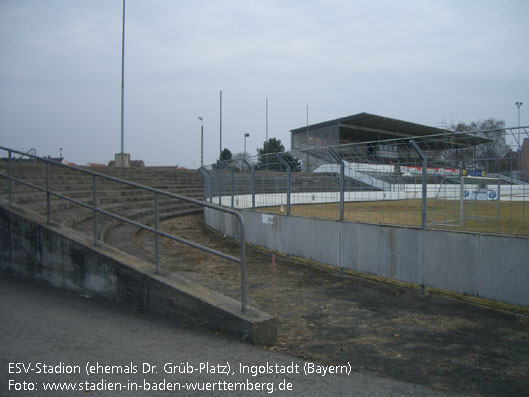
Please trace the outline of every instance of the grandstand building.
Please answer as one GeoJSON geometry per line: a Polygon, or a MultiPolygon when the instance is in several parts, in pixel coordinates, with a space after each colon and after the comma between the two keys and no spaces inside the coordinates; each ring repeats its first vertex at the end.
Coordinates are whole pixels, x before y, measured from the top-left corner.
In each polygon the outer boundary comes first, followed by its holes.
{"type": "MultiPolygon", "coordinates": [[[[305,155],[299,155],[306,158],[305,164],[313,154],[310,149],[341,145],[346,149],[345,145],[356,144],[354,148],[357,156],[362,157],[364,161],[380,164],[397,164],[407,159],[419,157],[417,152],[408,145],[403,145],[402,142],[408,142],[412,137],[416,138],[417,143],[428,155],[430,159],[438,160],[443,150],[463,149],[475,146],[479,144],[489,142],[489,139],[471,134],[459,133],[445,129],[364,113],[358,114],[306,126],[291,130],[291,145],[292,151],[305,151],[305,155]]],[[[312,161],[312,165],[317,165],[318,161],[312,161]]]]}

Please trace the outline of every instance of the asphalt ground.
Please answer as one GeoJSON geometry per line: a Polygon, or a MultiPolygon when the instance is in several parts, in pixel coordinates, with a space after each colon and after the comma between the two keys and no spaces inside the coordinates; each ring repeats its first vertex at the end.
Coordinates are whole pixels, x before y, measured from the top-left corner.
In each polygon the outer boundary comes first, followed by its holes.
{"type": "Polygon", "coordinates": [[[302,395],[306,396],[341,395],[371,396],[376,395],[408,396],[412,395],[431,396],[442,394],[422,386],[354,372],[347,374],[329,374],[332,369],[348,372],[350,368],[345,362],[339,367],[325,367],[320,363],[304,360],[251,345],[227,336],[206,331],[146,313],[129,310],[95,297],[77,294],[24,280],[5,274],[0,274],[0,396],[14,396],[85,395],[91,396],[164,395],[302,395]],[[53,386],[76,387],[76,391],[44,391],[45,386],[51,387],[54,381],[53,386]],[[202,391],[193,391],[193,387],[207,389],[202,391]]]}

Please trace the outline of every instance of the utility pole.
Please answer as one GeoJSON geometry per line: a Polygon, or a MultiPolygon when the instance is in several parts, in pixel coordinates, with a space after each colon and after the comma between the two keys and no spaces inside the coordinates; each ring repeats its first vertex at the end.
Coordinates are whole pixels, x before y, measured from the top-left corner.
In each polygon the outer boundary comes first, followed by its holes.
{"type": "Polygon", "coordinates": [[[222,89],[220,92],[220,125],[219,129],[220,133],[220,143],[219,158],[219,160],[222,154],[222,89]]]}

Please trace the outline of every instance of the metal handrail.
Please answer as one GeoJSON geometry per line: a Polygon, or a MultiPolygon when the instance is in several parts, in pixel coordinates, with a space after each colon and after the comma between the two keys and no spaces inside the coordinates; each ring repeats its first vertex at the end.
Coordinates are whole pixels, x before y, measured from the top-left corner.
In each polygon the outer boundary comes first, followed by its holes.
{"type": "Polygon", "coordinates": [[[9,198],[9,205],[12,205],[12,181],[46,193],[47,197],[47,222],[50,223],[50,195],[57,197],[94,211],[94,245],[97,245],[97,214],[99,213],[121,221],[155,234],[156,268],[156,273],[159,273],[159,263],[158,240],[159,236],[165,237],[217,256],[240,264],[241,268],[241,311],[246,312],[246,259],[245,226],[244,220],[239,211],[214,204],[158,189],[119,178],[57,162],[50,159],[39,157],[12,149],[0,146],[0,150],[8,151],[8,175],[0,172],[0,176],[9,180],[8,190],[9,198]],[[158,195],[164,196],[230,214],[236,217],[240,233],[240,258],[235,257],[202,245],[162,231],[158,227],[158,195]],[[154,228],[105,210],[97,206],[96,178],[101,178],[133,187],[154,193],[155,224],[154,228]],[[93,204],[91,205],[50,190],[49,185],[49,164],[62,167],[93,176],[93,204]],[[25,155],[46,163],[46,187],[38,186],[12,176],[12,153],[25,155]]]}

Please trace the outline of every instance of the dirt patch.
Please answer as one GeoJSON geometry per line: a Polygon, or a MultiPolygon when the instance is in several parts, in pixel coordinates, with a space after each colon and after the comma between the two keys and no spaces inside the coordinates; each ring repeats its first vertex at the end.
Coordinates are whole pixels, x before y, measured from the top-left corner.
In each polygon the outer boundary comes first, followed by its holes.
{"type": "MultiPolygon", "coordinates": [[[[278,341],[269,349],[283,351],[294,356],[335,364],[350,362],[355,371],[379,375],[451,392],[481,395],[523,395],[529,390],[529,317],[426,294],[412,290],[379,283],[277,257],[277,311],[278,341]]],[[[172,241],[163,240],[162,244],[161,267],[166,273],[176,273],[236,299],[240,299],[240,274],[238,265],[172,241]]],[[[271,255],[249,246],[247,268],[248,304],[269,313],[274,312],[271,255]]],[[[207,228],[200,214],[173,219],[162,224],[165,230],[195,242],[238,256],[240,245],[207,228]]],[[[139,233],[136,238],[137,245],[152,257],[152,235],[139,233]]]]}

